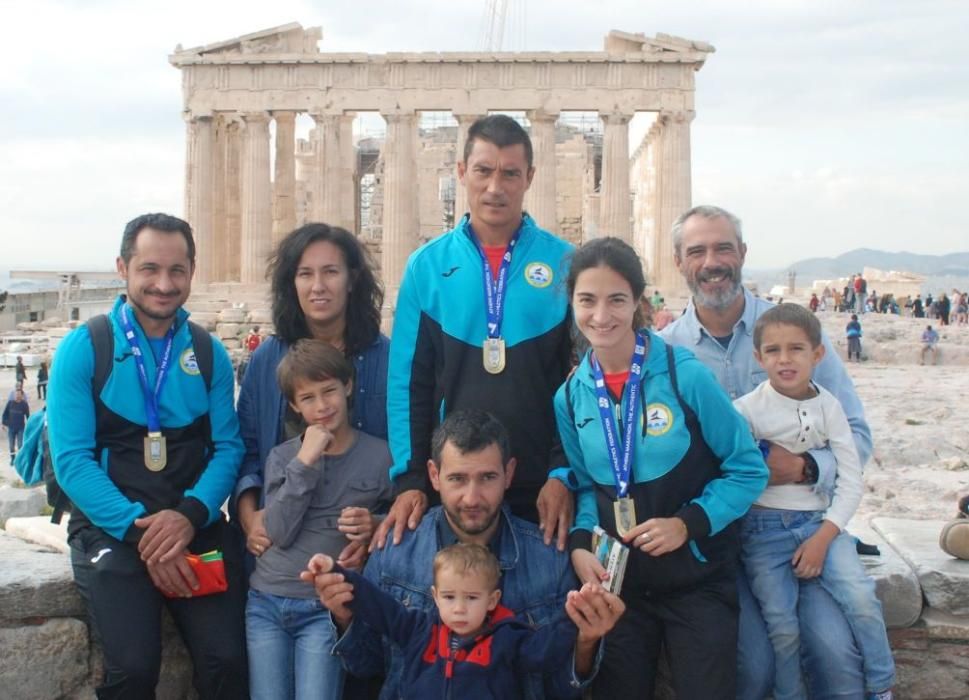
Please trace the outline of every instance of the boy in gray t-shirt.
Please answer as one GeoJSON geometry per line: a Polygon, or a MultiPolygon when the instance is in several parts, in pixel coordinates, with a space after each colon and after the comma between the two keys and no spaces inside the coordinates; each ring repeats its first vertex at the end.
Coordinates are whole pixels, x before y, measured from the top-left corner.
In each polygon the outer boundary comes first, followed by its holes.
{"type": "Polygon", "coordinates": [[[328,611],[321,605],[312,586],[298,579],[311,556],[319,551],[336,558],[350,541],[369,540],[375,527],[374,512],[386,509],[393,496],[388,474],[392,460],[386,442],[353,429],[348,420],[348,400],[352,393],[352,367],[340,351],[321,341],[306,339],[296,342],[279,365],[277,375],[282,390],[293,410],[300,414],[308,426],[304,434],[278,445],[270,452],[265,467],[265,528],[273,544],[258,557],[251,578],[246,620],[251,695],[252,699],[287,697],[341,698],[344,675],[338,658],[329,654],[336,641],[328,611]]]}

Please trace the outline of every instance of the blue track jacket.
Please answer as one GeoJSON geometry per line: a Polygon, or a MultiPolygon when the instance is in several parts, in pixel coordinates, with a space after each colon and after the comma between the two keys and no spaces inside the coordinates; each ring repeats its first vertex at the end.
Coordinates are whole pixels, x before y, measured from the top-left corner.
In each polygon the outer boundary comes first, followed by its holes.
{"type": "MultiPolygon", "coordinates": [[[[235,484],[243,453],[238,421],[233,405],[234,379],[231,363],[223,346],[213,339],[213,373],[210,394],[195,361],[186,311],[178,310],[170,370],[160,398],[160,418],[164,434],[195,424],[208,413],[211,430],[212,455],[199,452],[195,475],[190,484],[172,494],[172,468],[150,473],[143,464],[115,463],[109,448],[96,455],[96,409],[92,391],[94,352],[87,327],[82,325],[65,337],[58,347],[52,369],[47,408],[50,444],[57,480],[74,505],[89,521],[117,539],[137,540],[142,530],[132,527],[135,519],[158,510],[129,495],[134,489],[120,489],[116,482],[135,483],[167,502],[164,506],[179,511],[199,530],[221,518],[221,507],[235,484]],[[126,474],[112,474],[112,469],[126,469],[126,474]]],[[[129,344],[119,322],[119,309],[126,299],[121,296],[110,313],[114,337],[114,367],[99,397],[105,408],[119,420],[137,426],[147,426],[144,397],[129,344]]],[[[129,307],[129,314],[142,347],[149,383],[155,384],[156,361],[148,340],[129,307]]],[[[177,448],[168,437],[170,455],[177,448]]]]}

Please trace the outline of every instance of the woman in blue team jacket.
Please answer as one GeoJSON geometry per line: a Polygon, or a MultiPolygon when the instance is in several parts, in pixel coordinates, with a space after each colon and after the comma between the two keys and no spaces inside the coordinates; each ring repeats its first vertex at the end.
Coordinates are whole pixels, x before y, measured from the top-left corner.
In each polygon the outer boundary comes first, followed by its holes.
{"type": "Polygon", "coordinates": [[[738,611],[735,586],[737,549],[734,521],[745,513],[767,483],[767,469],[747,426],[713,376],[687,349],[668,347],[660,337],[641,329],[641,300],[646,284],[638,257],[629,245],[615,238],[599,238],[576,250],[566,282],[576,325],[591,347],[555,397],[556,420],[577,490],[576,520],[570,539],[573,564],[582,582],[605,581],[608,576],[592,551],[593,530],[598,526],[629,547],[629,560],[620,594],[628,608],[607,639],[605,656],[595,682],[596,698],[652,698],[659,649],[667,646],[677,697],[734,699],[738,611]]]}
{"type": "Polygon", "coordinates": [[[235,509],[246,538],[247,550],[258,557],[272,544],[263,526],[262,509],[263,468],[271,448],[301,433],[305,427],[299,415],[290,409],[277,384],[276,368],[291,344],[302,338],[322,339],[343,351],[354,366],[351,422],[354,428],[387,440],[386,387],[389,340],[380,333],[380,311],[383,301],[383,289],[375,275],[368,253],[349,231],[321,223],[309,223],[293,231],[280,241],[267,268],[271,283],[272,309],[275,334],[266,339],[251,356],[241,387],[237,406],[242,436],[246,450],[234,495],[235,509]]]}

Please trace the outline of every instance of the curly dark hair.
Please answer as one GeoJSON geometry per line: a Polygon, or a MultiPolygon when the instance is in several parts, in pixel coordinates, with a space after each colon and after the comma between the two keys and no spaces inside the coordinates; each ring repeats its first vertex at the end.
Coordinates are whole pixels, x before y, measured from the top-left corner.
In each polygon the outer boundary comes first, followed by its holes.
{"type": "Polygon", "coordinates": [[[276,335],[290,346],[300,339],[312,337],[295,291],[295,279],[298,266],[304,252],[311,244],[322,241],[330,242],[341,250],[350,274],[352,286],[347,302],[344,344],[344,351],[348,355],[358,352],[372,344],[380,333],[381,310],[385,291],[373,271],[373,264],[367,251],[355,236],[345,229],[321,223],[309,223],[292,231],[279,242],[269,262],[267,276],[271,283],[272,313],[276,335]]]}

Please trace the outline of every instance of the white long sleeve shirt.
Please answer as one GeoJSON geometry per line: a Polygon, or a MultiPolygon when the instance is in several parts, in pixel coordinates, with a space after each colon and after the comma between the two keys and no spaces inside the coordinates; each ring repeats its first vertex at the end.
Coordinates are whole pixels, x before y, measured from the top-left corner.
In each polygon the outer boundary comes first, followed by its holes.
{"type": "Polygon", "coordinates": [[[755,503],[759,506],[776,509],[806,511],[826,511],[824,517],[843,530],[859,505],[862,495],[862,471],[849,423],[839,401],[828,391],[822,387],[812,384],[818,392],[817,396],[806,400],[796,400],[782,395],[771,386],[769,381],[765,381],[751,392],[735,400],[734,404],[738,411],[747,418],[755,438],[773,442],[796,454],[827,446],[832,450],[837,462],[837,467],[834,491],[831,499],[811,486],[803,484],[787,484],[768,486],[755,503]]]}

